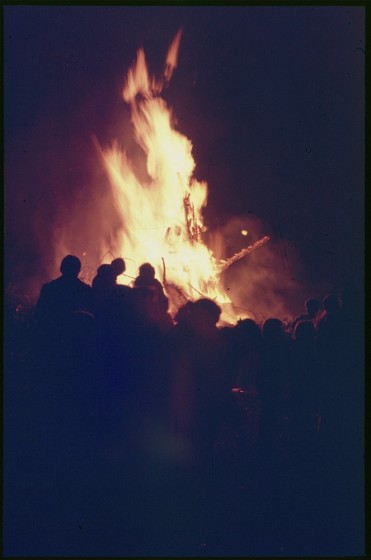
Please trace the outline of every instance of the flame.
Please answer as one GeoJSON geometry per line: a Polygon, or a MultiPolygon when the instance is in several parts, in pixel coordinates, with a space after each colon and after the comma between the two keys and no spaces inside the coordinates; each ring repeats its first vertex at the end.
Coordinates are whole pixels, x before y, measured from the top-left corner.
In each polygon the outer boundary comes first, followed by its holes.
{"type": "Polygon", "coordinates": [[[222,285],[220,277],[221,269],[213,254],[204,241],[205,227],[203,223],[202,210],[207,202],[207,183],[194,178],[195,163],[192,154],[192,142],[175,129],[172,112],[160,95],[163,89],[168,83],[177,64],[177,57],[182,31],[178,31],[168,51],[163,74],[158,80],[150,76],[143,49],[139,50],[133,67],[129,69],[122,94],[124,100],[130,105],[132,122],[135,140],[146,156],[147,180],[139,179],[139,172],[116,140],[110,148],[101,151],[110,182],[116,206],[122,221],[115,251],[126,259],[127,264],[135,268],[131,271],[127,269],[128,275],[135,276],[141,263],[149,261],[156,268],[157,276],[163,281],[169,300],[171,313],[188,299],[196,299],[202,296],[211,298],[220,305],[231,302],[222,285]]]}

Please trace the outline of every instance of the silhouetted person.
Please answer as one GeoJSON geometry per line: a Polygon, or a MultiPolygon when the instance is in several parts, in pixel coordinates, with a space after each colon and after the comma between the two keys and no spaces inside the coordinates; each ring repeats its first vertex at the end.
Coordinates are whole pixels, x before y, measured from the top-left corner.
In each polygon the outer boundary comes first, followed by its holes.
{"type": "Polygon", "coordinates": [[[93,305],[92,288],[77,278],[81,268],[81,263],[77,256],[69,255],[63,258],[60,266],[61,276],[58,278],[42,286],[36,309],[36,318],[40,325],[47,328],[49,327],[53,328],[67,325],[72,313],[79,311],[93,312],[93,305]]]}
{"type": "Polygon", "coordinates": [[[154,291],[150,287],[144,286],[136,286],[132,288],[133,302],[133,315],[132,313],[133,328],[139,332],[143,329],[144,331],[148,328],[153,326],[155,322],[155,307],[156,307],[154,291]]]}
{"type": "Polygon", "coordinates": [[[183,330],[187,333],[190,328],[192,319],[192,310],[193,302],[188,300],[183,306],[179,308],[174,318],[175,324],[173,331],[176,332],[179,330],[183,330]]]}
{"type": "Polygon", "coordinates": [[[200,469],[210,478],[214,451],[215,437],[232,404],[232,400],[228,378],[224,369],[225,361],[223,339],[217,325],[222,309],[212,300],[203,298],[191,304],[188,304],[178,316],[180,323],[169,336],[169,350],[172,354],[170,373],[172,377],[171,404],[171,414],[176,435],[184,446],[184,453],[196,470],[200,469]]]}
{"type": "Polygon", "coordinates": [[[113,284],[108,297],[105,312],[109,321],[114,320],[121,328],[123,325],[127,326],[131,319],[132,309],[132,289],[128,286],[117,282],[118,277],[126,271],[126,265],[124,259],[120,258],[116,258],[109,264],[113,280],[113,284]]]}
{"type": "Polygon", "coordinates": [[[347,381],[349,374],[348,368],[344,367],[345,349],[347,345],[347,339],[350,334],[346,330],[341,311],[341,303],[339,297],[335,294],[328,294],[323,301],[324,314],[319,322],[316,342],[316,346],[321,374],[320,406],[322,411],[321,432],[323,436],[331,446],[341,445],[341,441],[347,420],[347,381]]]}
{"type": "Polygon", "coordinates": [[[94,291],[94,296],[96,308],[96,313],[101,319],[110,321],[112,316],[119,318],[124,316],[127,317],[129,306],[131,287],[117,283],[117,277],[121,275],[126,269],[125,261],[121,258],[116,258],[109,264],[103,264],[98,268],[96,277],[94,278],[92,286],[94,291]]]}
{"type": "Polygon", "coordinates": [[[116,278],[110,264],[101,264],[97,270],[97,274],[93,280],[92,285],[93,294],[94,302],[94,311],[97,317],[103,312],[113,288],[115,285],[116,278]]]}
{"type": "Polygon", "coordinates": [[[365,318],[364,299],[364,286],[360,285],[354,278],[350,277],[344,285],[340,294],[342,306],[340,312],[344,330],[344,334],[342,346],[344,383],[346,419],[343,432],[343,451],[348,465],[346,476],[349,480],[359,481],[352,495],[353,504],[349,505],[349,511],[355,511],[364,498],[364,451],[365,438],[364,431],[365,409],[366,402],[365,397],[365,333],[364,322],[365,318]]]}
{"type": "MultiPolygon", "coordinates": [[[[364,399],[362,388],[364,381],[362,349],[358,345],[347,317],[352,305],[347,300],[347,295],[343,294],[346,309],[344,313],[340,299],[336,294],[329,294],[324,298],[323,305],[325,312],[318,325],[317,346],[321,377],[320,408],[321,416],[321,426],[319,434],[319,448],[321,452],[322,470],[326,475],[326,491],[339,498],[339,506],[345,511],[356,511],[364,496],[363,480],[364,458],[364,440],[362,411],[364,399]]],[[[350,514],[346,524],[353,523],[350,514]]],[[[358,308],[358,313],[362,316],[362,309],[358,308]]]]}
{"type": "Polygon", "coordinates": [[[111,265],[107,264],[101,264],[97,270],[97,274],[93,280],[92,285],[93,289],[101,291],[107,291],[111,289],[115,285],[116,277],[113,272],[111,265]]]}
{"type": "Polygon", "coordinates": [[[350,430],[349,437],[355,442],[357,438],[359,446],[362,439],[361,432],[364,409],[364,348],[365,344],[364,335],[364,312],[363,295],[360,288],[354,280],[349,279],[344,286],[340,295],[342,305],[340,313],[345,335],[343,339],[342,347],[343,357],[343,367],[345,372],[345,382],[347,386],[346,390],[349,397],[349,404],[348,408],[349,416],[349,426],[350,430]]]}
{"type": "Polygon", "coordinates": [[[233,330],[233,339],[232,352],[230,357],[234,370],[233,387],[248,388],[254,391],[257,389],[257,385],[261,360],[263,345],[263,340],[260,328],[253,319],[245,319],[238,322],[233,330]]]}
{"type": "Polygon", "coordinates": [[[334,294],[328,294],[323,301],[323,306],[324,312],[318,324],[316,345],[319,356],[324,365],[333,365],[340,359],[341,353],[341,349],[338,345],[342,342],[343,332],[343,324],[341,312],[341,303],[338,296],[334,294]]]}
{"type": "Polygon", "coordinates": [[[269,318],[263,325],[263,351],[262,360],[259,378],[259,391],[261,398],[262,406],[260,436],[262,448],[268,450],[277,449],[277,445],[283,433],[288,401],[288,392],[290,379],[291,355],[291,342],[290,338],[284,330],[283,324],[278,318],[269,318]]]}
{"type": "Polygon", "coordinates": [[[306,313],[300,315],[294,320],[293,325],[293,331],[298,323],[304,321],[311,321],[315,324],[318,319],[321,308],[321,303],[318,299],[310,298],[305,301],[305,305],[306,313]]]}
{"type": "Polygon", "coordinates": [[[315,347],[315,342],[316,332],[315,327],[311,321],[302,321],[297,324],[294,334],[294,340],[292,346],[292,368],[291,391],[291,430],[294,450],[307,456],[313,449],[317,434],[317,429],[319,397],[319,381],[318,362],[316,358],[315,347]]]}
{"type": "Polygon", "coordinates": [[[167,301],[161,282],[155,278],[155,270],[153,266],[149,263],[143,263],[139,268],[139,274],[136,278],[134,282],[134,287],[147,287],[153,290],[154,293],[155,301],[159,301],[160,305],[167,301]]]}
{"type": "Polygon", "coordinates": [[[325,314],[318,325],[317,348],[321,368],[322,378],[321,403],[323,415],[323,434],[327,439],[330,445],[343,450],[360,448],[362,436],[362,422],[360,414],[363,408],[363,364],[362,319],[363,311],[359,303],[359,294],[352,285],[348,284],[342,292],[342,302],[336,294],[330,294],[326,296],[323,303],[325,314]]]}
{"type": "Polygon", "coordinates": [[[125,272],[126,268],[126,265],[124,259],[120,258],[115,258],[111,263],[111,267],[113,274],[115,278],[115,282],[117,283],[117,277],[125,272]]]}
{"type": "Polygon", "coordinates": [[[250,460],[257,441],[260,415],[259,378],[262,360],[263,340],[260,326],[251,318],[240,320],[232,329],[223,329],[223,333],[227,336],[228,351],[226,355],[225,368],[228,374],[235,403],[235,414],[233,419],[231,415],[228,428],[236,435],[240,450],[238,464],[241,473],[246,472],[247,464],[250,460]]]}
{"type": "Polygon", "coordinates": [[[164,292],[161,282],[155,278],[155,268],[149,263],[144,263],[139,268],[139,273],[134,282],[134,288],[146,288],[151,290],[153,294],[151,310],[151,320],[164,330],[168,330],[172,325],[173,323],[168,313],[169,302],[164,292]]]}
{"type": "Polygon", "coordinates": [[[103,364],[102,370],[106,371],[107,384],[111,386],[112,390],[119,394],[124,390],[125,385],[132,376],[131,371],[133,369],[129,354],[133,336],[132,318],[133,314],[133,303],[132,290],[128,285],[117,284],[117,278],[127,269],[123,258],[116,258],[109,264],[104,264],[99,267],[93,283],[93,289],[95,296],[96,311],[95,312],[103,346],[102,360],[103,364]]]}
{"type": "Polygon", "coordinates": [[[103,264],[98,268],[96,276],[93,281],[93,289],[95,297],[97,317],[103,322],[108,330],[112,321],[119,322],[123,320],[127,320],[131,303],[131,287],[117,283],[117,277],[123,273],[126,269],[125,261],[121,258],[116,258],[109,264],[103,264]]]}

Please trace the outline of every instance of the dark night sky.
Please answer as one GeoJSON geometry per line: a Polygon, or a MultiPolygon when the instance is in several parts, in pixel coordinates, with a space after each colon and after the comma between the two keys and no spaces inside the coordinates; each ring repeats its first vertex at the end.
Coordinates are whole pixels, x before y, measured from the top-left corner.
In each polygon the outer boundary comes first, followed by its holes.
{"type": "Polygon", "coordinates": [[[53,254],[53,237],[65,224],[66,212],[93,212],[94,200],[89,187],[100,173],[90,138],[94,133],[103,145],[120,135],[120,125],[128,119],[128,111],[120,97],[125,74],[140,46],[144,46],[151,73],[160,72],[169,43],[179,28],[184,28],[177,69],[164,96],[177,118],[177,129],[192,140],[197,178],[209,184],[209,204],[204,216],[211,227],[222,226],[235,216],[249,216],[258,221],[262,231],[295,249],[306,285],[313,284],[314,290],[337,289],[352,270],[361,279],[363,263],[364,131],[364,8],[347,6],[319,7],[310,6],[274,7],[208,7],[6,6],[4,10],[5,126],[5,224],[6,280],[14,283],[37,273],[43,279],[53,254]]]}

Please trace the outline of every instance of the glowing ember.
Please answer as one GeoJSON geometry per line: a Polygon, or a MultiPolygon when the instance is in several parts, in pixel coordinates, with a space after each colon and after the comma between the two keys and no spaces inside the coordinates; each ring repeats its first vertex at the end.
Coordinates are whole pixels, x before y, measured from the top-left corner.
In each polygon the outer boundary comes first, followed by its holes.
{"type": "Polygon", "coordinates": [[[110,149],[101,151],[108,174],[116,205],[122,220],[121,228],[114,251],[127,259],[127,274],[134,277],[141,263],[148,261],[155,266],[158,276],[164,283],[170,302],[170,311],[173,312],[188,299],[196,299],[203,296],[213,299],[220,305],[231,302],[221,284],[220,273],[228,266],[227,261],[219,263],[204,242],[205,227],[203,223],[202,210],[207,201],[207,184],[196,180],[193,176],[195,164],[192,154],[192,142],[175,129],[171,111],[159,94],[168,83],[176,66],[181,33],[179,31],[168,50],[163,76],[157,80],[149,75],[143,50],[138,51],[135,64],[128,72],[123,92],[123,98],[130,106],[135,139],[146,156],[147,180],[139,179],[139,172],[116,141],[110,149]]]}

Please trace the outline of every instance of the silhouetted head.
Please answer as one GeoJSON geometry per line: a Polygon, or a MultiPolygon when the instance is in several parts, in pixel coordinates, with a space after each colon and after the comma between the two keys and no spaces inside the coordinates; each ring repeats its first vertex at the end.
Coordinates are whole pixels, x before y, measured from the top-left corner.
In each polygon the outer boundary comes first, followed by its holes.
{"type": "Polygon", "coordinates": [[[238,322],[234,328],[234,333],[237,337],[237,342],[249,348],[254,347],[259,347],[262,341],[262,334],[259,325],[252,319],[243,319],[238,322]]]}
{"type": "Polygon", "coordinates": [[[315,337],[316,331],[312,321],[303,321],[296,326],[294,335],[296,340],[300,342],[305,342],[312,343],[315,337]]]}
{"type": "Polygon", "coordinates": [[[112,269],[111,265],[107,264],[101,264],[97,270],[97,275],[93,280],[93,284],[92,284],[95,289],[97,288],[105,290],[114,286],[115,284],[115,276],[112,269]]]}
{"type": "Polygon", "coordinates": [[[81,262],[78,257],[72,255],[68,255],[62,259],[60,267],[60,271],[63,276],[72,277],[77,277],[80,271],[81,267],[81,262]]]}
{"type": "Polygon", "coordinates": [[[126,267],[124,259],[120,258],[115,258],[111,263],[111,268],[115,276],[116,277],[122,274],[126,269],[126,267]]]}
{"type": "Polygon", "coordinates": [[[215,326],[219,320],[221,312],[221,308],[213,301],[206,298],[202,298],[193,303],[192,310],[192,316],[195,323],[199,325],[211,326],[215,326]]]}
{"type": "Polygon", "coordinates": [[[149,263],[143,263],[139,268],[139,274],[141,277],[150,279],[155,277],[155,270],[153,266],[149,263]]]}
{"type": "Polygon", "coordinates": [[[267,340],[274,340],[280,337],[284,333],[283,324],[279,319],[275,318],[270,318],[264,322],[263,329],[262,328],[263,337],[267,340]]]}
{"type": "Polygon", "coordinates": [[[321,302],[315,299],[311,298],[309,299],[307,299],[305,303],[306,309],[309,315],[314,316],[320,310],[321,306],[321,302]]]}
{"type": "Polygon", "coordinates": [[[110,265],[108,264],[103,264],[99,266],[97,270],[97,275],[100,276],[108,276],[112,274],[112,270],[110,265]]]}
{"type": "Polygon", "coordinates": [[[340,301],[337,295],[335,294],[329,294],[324,298],[323,303],[323,307],[327,313],[331,313],[335,312],[339,310],[341,306],[340,301]]]}
{"type": "Polygon", "coordinates": [[[193,303],[192,301],[188,301],[180,308],[178,310],[174,318],[175,322],[178,324],[185,325],[190,323],[191,319],[191,315],[192,311],[193,303]]]}
{"type": "Polygon", "coordinates": [[[238,321],[235,328],[236,332],[242,335],[242,337],[248,339],[252,341],[257,341],[261,339],[261,332],[260,328],[256,322],[253,319],[249,318],[238,321]]]}

